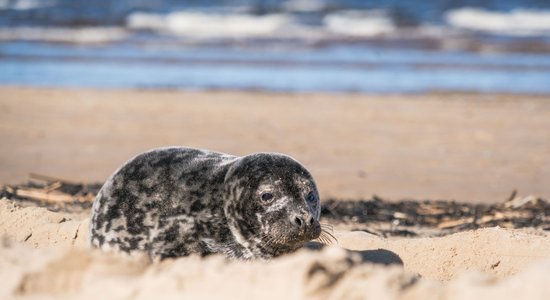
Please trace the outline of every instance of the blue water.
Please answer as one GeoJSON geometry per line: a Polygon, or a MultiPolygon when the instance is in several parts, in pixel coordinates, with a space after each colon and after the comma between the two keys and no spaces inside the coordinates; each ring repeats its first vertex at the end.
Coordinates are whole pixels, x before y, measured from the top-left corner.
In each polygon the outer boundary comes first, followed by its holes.
{"type": "MultiPolygon", "coordinates": [[[[37,5],[31,9],[16,9],[18,2],[29,2],[18,0],[11,0],[12,5],[0,9],[0,25],[9,26],[24,24],[26,25],[57,26],[122,25],[129,14],[137,11],[163,13],[178,10],[197,10],[223,12],[238,10],[245,10],[251,13],[260,14],[287,12],[293,12],[287,4],[300,1],[278,0],[198,0],[191,1],[165,0],[146,1],[140,0],[96,0],[92,1],[82,0],[42,0],[32,1],[44,5],[37,5]]],[[[485,9],[493,11],[509,11],[515,9],[550,9],[550,1],[544,0],[507,0],[489,1],[467,0],[439,0],[421,1],[399,0],[312,0],[303,2],[314,2],[318,5],[314,11],[299,12],[307,21],[315,23],[319,15],[339,10],[358,10],[381,9],[389,10],[391,15],[400,20],[400,24],[439,23],[443,22],[443,15],[451,10],[463,7],[472,7],[485,9]]]]}
{"type": "Polygon", "coordinates": [[[133,88],[224,89],[262,90],[288,92],[309,92],[314,91],[347,92],[394,93],[438,91],[458,91],[536,93],[545,94],[550,93],[550,55],[509,53],[501,54],[490,54],[392,49],[382,51],[365,47],[339,46],[289,51],[284,50],[209,48],[203,47],[172,50],[151,50],[130,45],[115,45],[91,48],[78,46],[29,43],[5,43],[0,45],[0,84],[58,87],[133,88]]]}
{"type": "Polygon", "coordinates": [[[190,1],[162,0],[151,1],[133,0],[110,1],[104,0],[11,0],[0,2],[0,84],[51,87],[217,89],[257,90],[288,92],[339,92],[398,93],[448,91],[550,94],[550,28],[539,21],[550,17],[550,0],[502,0],[498,1],[446,0],[419,1],[389,0],[232,0],[190,1]],[[515,29],[517,13],[530,16],[520,30],[515,29]],[[494,29],[486,23],[487,15],[498,19],[503,28],[494,29]],[[460,12],[464,18],[453,21],[449,14],[460,12]],[[185,22],[189,17],[196,21],[190,28],[185,22]],[[83,29],[99,30],[93,34],[83,33],[83,29]],[[263,29],[258,33],[248,30],[256,26],[263,29]],[[266,16],[276,18],[265,21],[266,16]],[[235,17],[226,21],[225,16],[235,17]]]}

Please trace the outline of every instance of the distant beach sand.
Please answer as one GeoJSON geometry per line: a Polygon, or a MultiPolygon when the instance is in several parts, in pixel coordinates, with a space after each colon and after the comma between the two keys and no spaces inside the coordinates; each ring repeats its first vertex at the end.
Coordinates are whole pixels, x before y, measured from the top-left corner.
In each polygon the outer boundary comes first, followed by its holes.
{"type": "Polygon", "coordinates": [[[550,198],[550,97],[544,96],[475,94],[379,95],[328,94],[280,94],[253,92],[185,92],[181,91],[49,89],[0,87],[0,183],[22,183],[33,172],[86,182],[103,181],[122,163],[136,154],[154,147],[177,145],[204,148],[239,155],[262,151],[283,152],[294,156],[311,170],[318,183],[322,198],[369,198],[374,194],[388,199],[443,199],[470,202],[497,202],[505,200],[515,188],[519,194],[550,198]]]}

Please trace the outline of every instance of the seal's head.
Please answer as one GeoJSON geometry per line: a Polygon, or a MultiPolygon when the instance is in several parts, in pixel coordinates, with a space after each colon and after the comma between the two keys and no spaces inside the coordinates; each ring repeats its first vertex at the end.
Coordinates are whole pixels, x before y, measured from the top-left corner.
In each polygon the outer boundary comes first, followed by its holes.
{"type": "Polygon", "coordinates": [[[268,258],[293,251],[301,247],[311,240],[318,238],[321,233],[321,227],[319,222],[320,212],[320,204],[318,192],[314,181],[311,175],[300,163],[286,155],[270,153],[256,153],[238,159],[230,168],[225,178],[224,209],[229,226],[237,242],[250,252],[249,257],[268,258]]]}

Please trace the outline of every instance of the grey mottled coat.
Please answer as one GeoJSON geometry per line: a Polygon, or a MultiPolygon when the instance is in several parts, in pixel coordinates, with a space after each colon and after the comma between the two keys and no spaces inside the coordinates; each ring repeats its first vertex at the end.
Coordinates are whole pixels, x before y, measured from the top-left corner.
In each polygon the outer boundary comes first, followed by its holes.
{"type": "Polygon", "coordinates": [[[319,223],[320,207],[317,189],[310,173],[299,163],[286,155],[270,153],[258,153],[242,157],[190,148],[172,147],[156,149],[139,155],[127,162],[109,178],[100,191],[93,205],[90,229],[91,244],[96,247],[127,252],[139,251],[148,253],[152,258],[160,258],[184,256],[195,253],[203,256],[214,253],[221,253],[231,258],[251,259],[256,258],[266,259],[296,250],[310,240],[318,237],[321,231],[319,223]]]}

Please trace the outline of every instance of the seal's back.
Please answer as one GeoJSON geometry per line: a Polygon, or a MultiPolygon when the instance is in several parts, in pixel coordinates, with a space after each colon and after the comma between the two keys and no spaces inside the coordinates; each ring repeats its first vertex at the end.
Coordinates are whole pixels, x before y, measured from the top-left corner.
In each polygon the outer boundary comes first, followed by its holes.
{"type": "Polygon", "coordinates": [[[208,232],[202,232],[213,227],[223,232],[224,219],[221,192],[217,187],[222,187],[228,163],[235,160],[235,156],[203,150],[175,147],[153,150],[139,155],[128,161],[109,178],[99,192],[93,205],[90,229],[90,239],[93,246],[105,249],[112,249],[125,252],[146,251],[153,257],[159,256],[163,257],[182,256],[192,253],[207,254],[208,232]]]}

